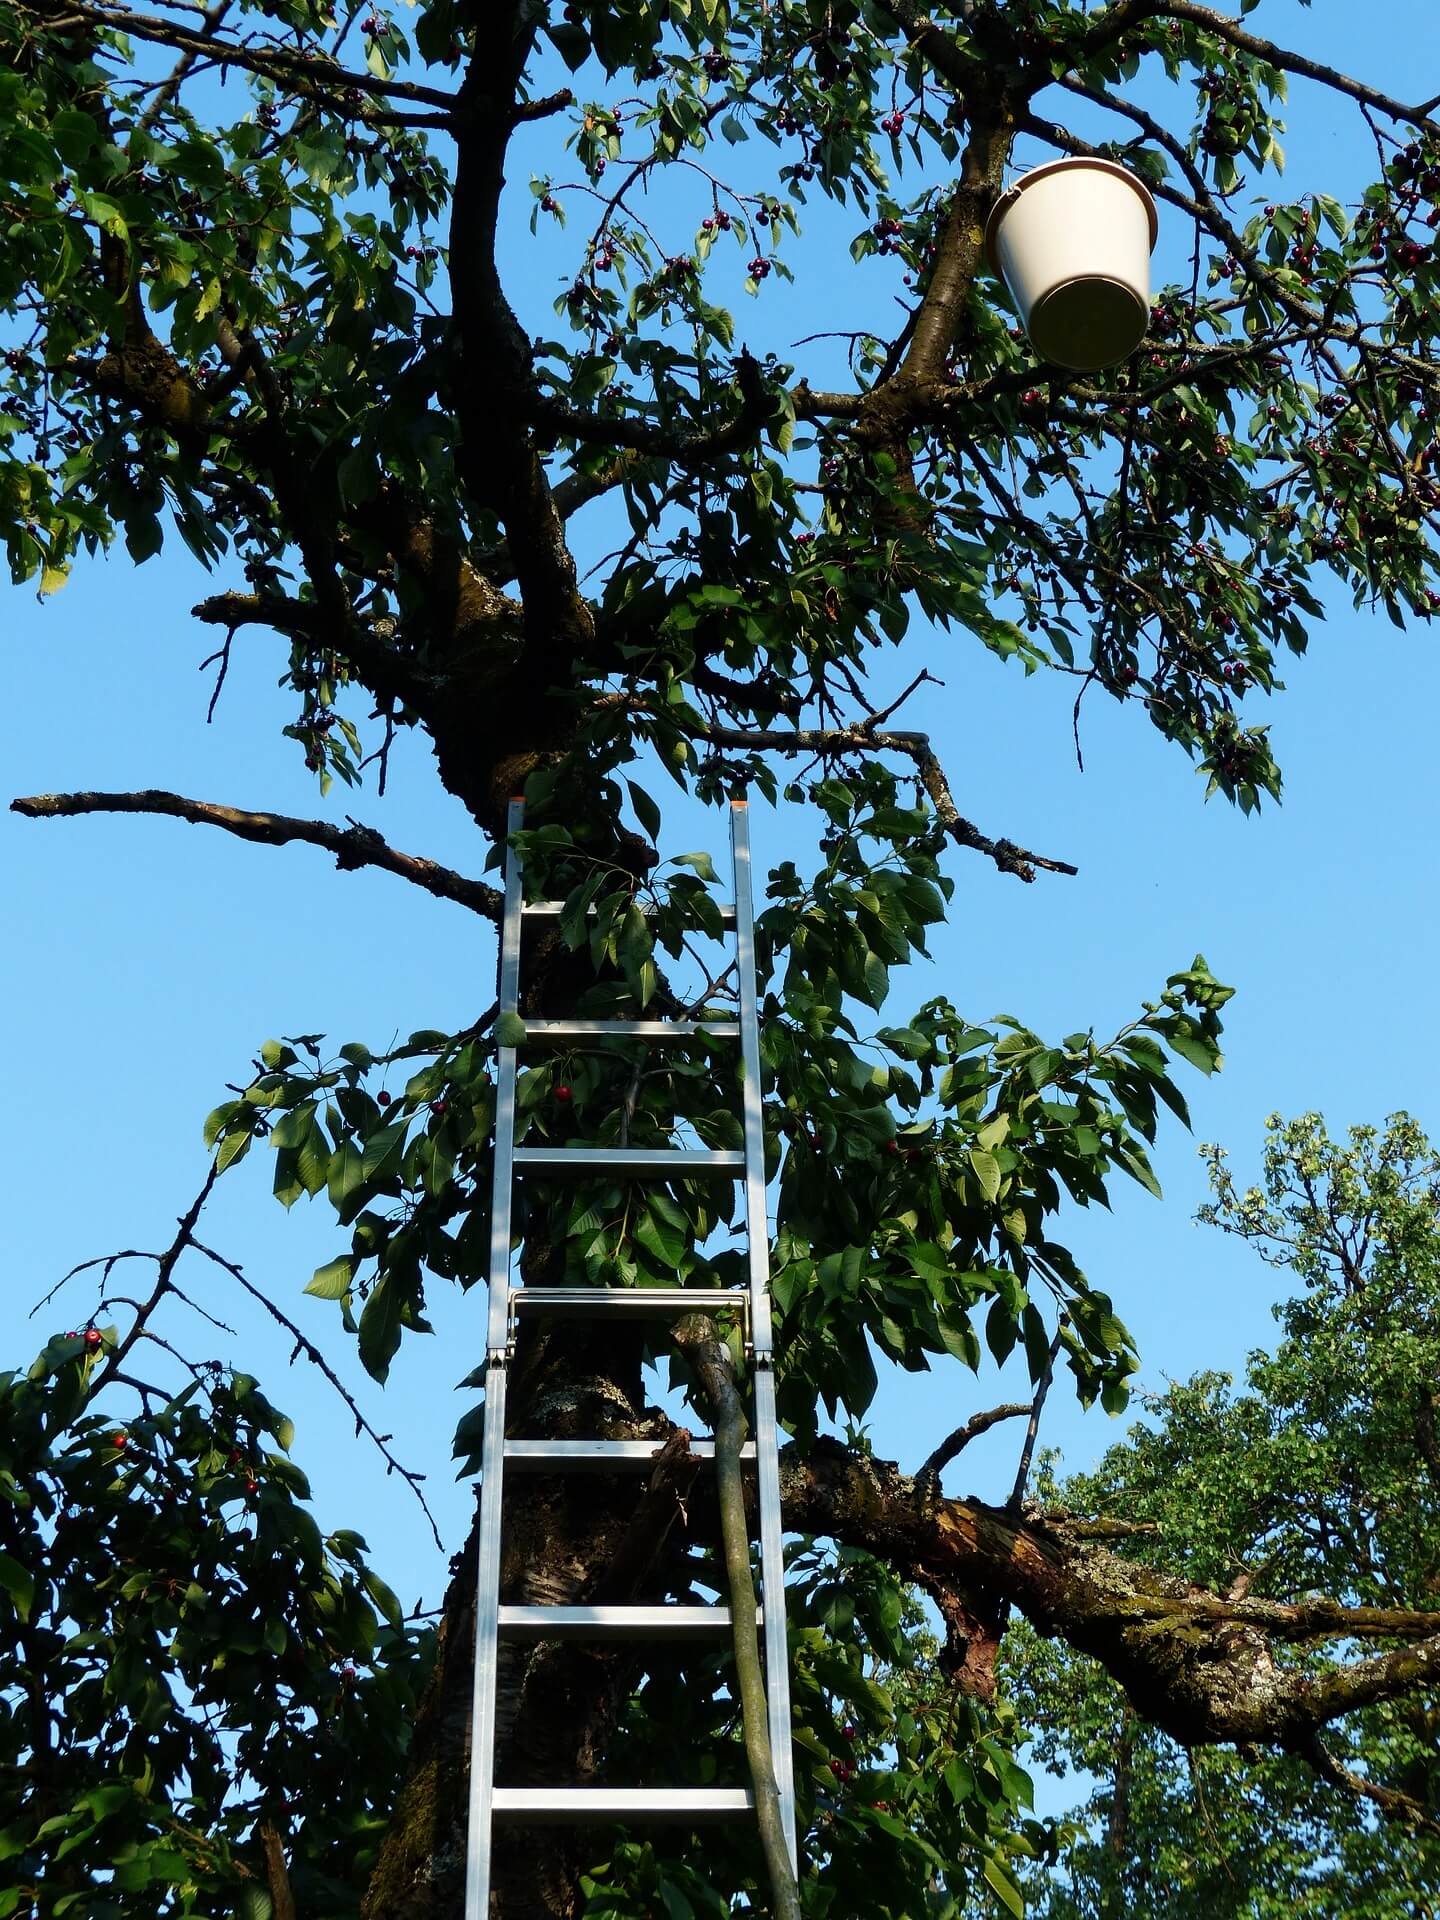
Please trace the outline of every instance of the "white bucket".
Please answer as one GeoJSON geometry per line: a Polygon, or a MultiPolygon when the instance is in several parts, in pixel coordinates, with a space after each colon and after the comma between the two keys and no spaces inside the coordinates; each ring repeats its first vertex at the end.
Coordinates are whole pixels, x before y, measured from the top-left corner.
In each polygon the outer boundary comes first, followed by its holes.
{"type": "Polygon", "coordinates": [[[1038,357],[1073,370],[1093,371],[1125,360],[1139,345],[1147,330],[1150,304],[1149,261],[1159,228],[1155,204],[1146,186],[1126,168],[1106,159],[1066,158],[1027,171],[996,203],[986,227],[986,250],[992,266],[1003,276],[1038,357]]]}

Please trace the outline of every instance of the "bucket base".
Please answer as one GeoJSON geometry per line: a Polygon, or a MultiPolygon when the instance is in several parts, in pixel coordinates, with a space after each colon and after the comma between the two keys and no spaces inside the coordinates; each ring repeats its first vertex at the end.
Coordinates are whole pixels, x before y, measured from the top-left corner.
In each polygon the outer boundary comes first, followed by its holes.
{"type": "Polygon", "coordinates": [[[1037,356],[1053,364],[1077,371],[1093,372],[1126,359],[1139,345],[1147,332],[1149,312],[1132,287],[1110,278],[1095,276],[1070,280],[1046,293],[1031,310],[1027,331],[1037,356]]]}

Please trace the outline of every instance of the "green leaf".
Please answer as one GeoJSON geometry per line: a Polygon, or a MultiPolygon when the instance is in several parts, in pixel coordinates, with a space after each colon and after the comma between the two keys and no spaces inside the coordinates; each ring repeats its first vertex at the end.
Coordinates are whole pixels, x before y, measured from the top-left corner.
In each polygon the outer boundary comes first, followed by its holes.
{"type": "Polygon", "coordinates": [[[362,1158],[363,1178],[368,1182],[392,1170],[400,1162],[409,1121],[403,1116],[372,1133],[365,1143],[362,1158]]]}
{"type": "Polygon", "coordinates": [[[511,1012],[503,1012],[497,1019],[495,1029],[497,1044],[502,1048],[516,1048],[524,1045],[527,1037],[526,1023],[518,1014],[511,1012]]]}
{"type": "Polygon", "coordinates": [[[223,1172],[246,1154],[252,1142],[252,1135],[247,1131],[229,1133],[221,1143],[216,1158],[217,1171],[223,1172]]]}
{"type": "Polygon", "coordinates": [[[6,1552],[0,1552],[0,1584],[9,1594],[21,1621],[28,1622],[35,1592],[34,1576],[17,1558],[6,1552]]]}
{"type": "Polygon", "coordinates": [[[383,1384],[388,1376],[389,1364],[400,1345],[403,1303],[389,1275],[383,1275],[374,1283],[359,1320],[359,1352],[362,1363],[371,1376],[383,1384]]]}
{"type": "Polygon", "coordinates": [[[987,1201],[994,1202],[998,1196],[1001,1180],[1001,1171],[993,1154],[978,1147],[971,1147],[968,1152],[969,1163],[987,1201]]]}
{"type": "Polygon", "coordinates": [[[328,1197],[338,1213],[345,1219],[347,1202],[364,1181],[363,1152],[355,1142],[346,1139],[330,1158],[328,1172],[328,1197]]]}
{"type": "Polygon", "coordinates": [[[353,1278],[354,1265],[352,1256],[347,1254],[338,1257],[316,1269],[311,1280],[304,1289],[305,1293],[325,1300],[337,1300],[350,1290],[353,1278]]]}
{"type": "Polygon", "coordinates": [[[377,1608],[390,1626],[398,1631],[403,1627],[404,1621],[403,1609],[395,1593],[372,1569],[366,1567],[361,1576],[364,1586],[377,1608]]]}
{"type": "Polygon", "coordinates": [[[877,953],[871,951],[866,954],[862,972],[863,986],[859,994],[866,1004],[878,1010],[884,1004],[889,992],[889,974],[887,966],[877,953]]]}
{"type": "Polygon", "coordinates": [[[272,1146],[278,1149],[296,1149],[302,1145],[312,1130],[315,1122],[316,1102],[310,1101],[283,1114],[271,1130],[269,1138],[272,1146]]]}
{"type": "Polygon", "coordinates": [[[1015,1920],[1023,1920],[1025,1909],[1025,1900],[1023,1894],[1005,1866],[994,1856],[985,1857],[982,1869],[985,1881],[1011,1915],[1015,1916],[1015,1920]]]}
{"type": "Polygon", "coordinates": [[[653,844],[657,844],[662,823],[660,809],[651,796],[633,780],[627,779],[626,784],[637,820],[653,844]]]}

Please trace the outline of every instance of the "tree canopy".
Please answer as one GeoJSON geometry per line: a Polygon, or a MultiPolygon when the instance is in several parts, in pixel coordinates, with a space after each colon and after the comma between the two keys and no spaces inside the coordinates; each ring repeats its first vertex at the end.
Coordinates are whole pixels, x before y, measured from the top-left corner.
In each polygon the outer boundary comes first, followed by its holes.
{"type": "MultiPolygon", "coordinates": [[[[181,541],[216,577],[194,613],[220,698],[233,645],[270,645],[316,787],[384,785],[396,732],[416,731],[477,830],[470,873],[394,846],[376,830],[149,789],[19,797],[21,814],[155,813],[388,871],[491,923],[506,801],[523,791],[528,880],[565,906],[527,961],[524,1014],[691,1013],[725,1004],[733,983],[704,947],[720,926],[712,856],[673,853],[661,798],[754,792],[819,813],[815,857],[770,873],[759,929],[787,1524],[793,1529],[796,1731],[809,1911],[877,1920],[1022,1910],[1021,1881],[1060,1845],[1015,1757],[1030,1729],[996,1685],[1011,1610],[1060,1645],[1054,1686],[1084,1689],[1097,1661],[1142,1726],[1154,1818],[1169,1817],[1172,1743],[1272,1752],[1273,1791],[1429,1818],[1397,1751],[1352,1760],[1354,1715],[1425,1713],[1440,1660],[1430,1588],[1370,1586],[1328,1549],[1286,1548],[1255,1593],[1235,1582],[1200,1485],[1172,1557],[1135,1552],[1111,1518],[1027,1500],[1034,1428],[1053,1381],[1118,1412],[1137,1362],[1121,1313],[1066,1248],[1064,1216],[1126,1178],[1158,1191],[1147,1151],[1162,1120],[1188,1117],[1179,1069],[1215,1071],[1228,989],[1197,955],[1110,1037],[974,1019],[943,995],[897,1011],[889,984],[948,914],[957,853],[1058,887],[1068,867],[965,815],[929,736],[892,723],[943,662],[974,644],[1146,720],[1246,811],[1280,790],[1263,707],[1337,582],[1402,624],[1437,612],[1437,101],[1401,101],[1196,0],[970,0],[924,12],[910,0],[441,0],[331,12],[324,0],[1,0],[0,522],[14,580],[47,593],[115,541],[140,565],[181,541]],[[983,251],[984,223],[1013,164],[1055,154],[1116,159],[1147,180],[1178,243],[1142,350],[1100,376],[1038,365],[983,251]],[[974,1410],[914,1475],[833,1434],[870,1405],[877,1368],[956,1364],[974,1410]],[[1311,115],[1362,115],[1375,151],[1371,183],[1278,182],[1290,82],[1311,115]],[[982,1426],[1025,1415],[1029,1437],[1007,1506],[944,1497],[940,1473],[982,1426]],[[840,326],[780,354],[763,315],[817,297],[840,326]],[[970,1381],[1023,1354],[1031,1398],[995,1409],[970,1381]]],[[[379,1050],[315,1033],[268,1039],[204,1127],[210,1172],[165,1250],[96,1264],[90,1303],[0,1386],[1,1914],[435,1917],[458,1912],[473,1566],[463,1551],[438,1622],[407,1620],[354,1534],[316,1526],[286,1420],[242,1365],[197,1360],[180,1319],[194,1268],[232,1264],[202,1233],[213,1182],[266,1157],[277,1199],[333,1209],[338,1249],[308,1288],[337,1307],[324,1352],[277,1298],[265,1305],[343,1394],[349,1354],[381,1381],[426,1328],[426,1297],[486,1270],[495,1014],[379,1050]]],[[[742,1765],[726,1664],[573,1648],[506,1655],[500,1768],[515,1780],[733,1776],[742,1765]]],[[[514,1596],[680,1596],[717,1576],[714,1503],[680,1447],[652,1485],[536,1482],[511,1515],[503,1578],[514,1596]]],[[[734,1271],[729,1193],[702,1179],[529,1190],[519,1259],[526,1281],[717,1284],[734,1271]]],[[[726,1915],[764,1884],[748,1836],[660,1837],[518,1834],[499,1862],[497,1916],[726,1915]]],[[[732,1143],[734,1076],[700,1039],[657,1055],[613,1043],[532,1056],[520,1088],[530,1138],[732,1143]]],[[[675,1423],[645,1398],[650,1349],[638,1338],[533,1332],[516,1353],[516,1432],[669,1440],[675,1423]]],[[[477,1378],[455,1450],[472,1467],[484,1416],[477,1378]]],[[[1231,1428],[1251,1403],[1186,1389],[1231,1428]]]]}

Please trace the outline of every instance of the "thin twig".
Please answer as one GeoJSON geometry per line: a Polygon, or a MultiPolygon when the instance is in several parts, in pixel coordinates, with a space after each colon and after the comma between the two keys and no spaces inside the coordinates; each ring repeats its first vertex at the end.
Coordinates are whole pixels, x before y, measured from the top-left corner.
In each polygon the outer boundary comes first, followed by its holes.
{"type": "Polygon", "coordinates": [[[1015,1481],[1008,1504],[1009,1510],[1018,1510],[1022,1504],[1037,1438],[1041,1414],[1052,1382],[1055,1363],[1062,1341],[1066,1320],[1063,1314],[1049,1349],[1048,1360],[1037,1385],[1035,1395],[1029,1411],[1029,1418],[1015,1481]]]}
{"type": "Polygon", "coordinates": [[[419,1484],[426,1476],[403,1465],[387,1445],[388,1436],[381,1435],[363,1414],[353,1396],[316,1347],[293,1321],[259,1288],[246,1277],[240,1267],[196,1239],[193,1246],[229,1274],[295,1341],[295,1350],[316,1366],[344,1402],[355,1421],[357,1434],[364,1432],[387,1462],[387,1471],[397,1473],[409,1485],[424,1513],[437,1547],[443,1552],[444,1544],[434,1517],[419,1484]]]}
{"type": "Polygon", "coordinates": [[[1030,883],[1037,869],[1073,876],[1079,869],[1072,863],[1037,854],[1006,839],[992,839],[957,811],[947,778],[926,733],[865,730],[863,723],[837,728],[751,730],[708,726],[700,737],[719,747],[811,754],[840,758],[889,750],[904,753],[914,761],[943,829],[957,844],[986,854],[1002,870],[1030,883]]]}
{"type": "Polygon", "coordinates": [[[1007,1403],[974,1415],[952,1433],[927,1457],[920,1470],[921,1475],[938,1475],[969,1443],[1000,1422],[1030,1414],[1031,1402],[1021,1403],[1007,1403]]]}
{"type": "Polygon", "coordinates": [[[171,1275],[185,1249],[194,1244],[193,1231],[219,1174],[218,1160],[211,1163],[200,1191],[178,1223],[178,1231],[170,1246],[158,1259],[158,1276],[151,1294],[136,1310],[135,1319],[93,1381],[89,1397],[93,1399],[122,1368],[125,1359],[144,1331],[149,1318],[171,1290],[171,1275]]]}

